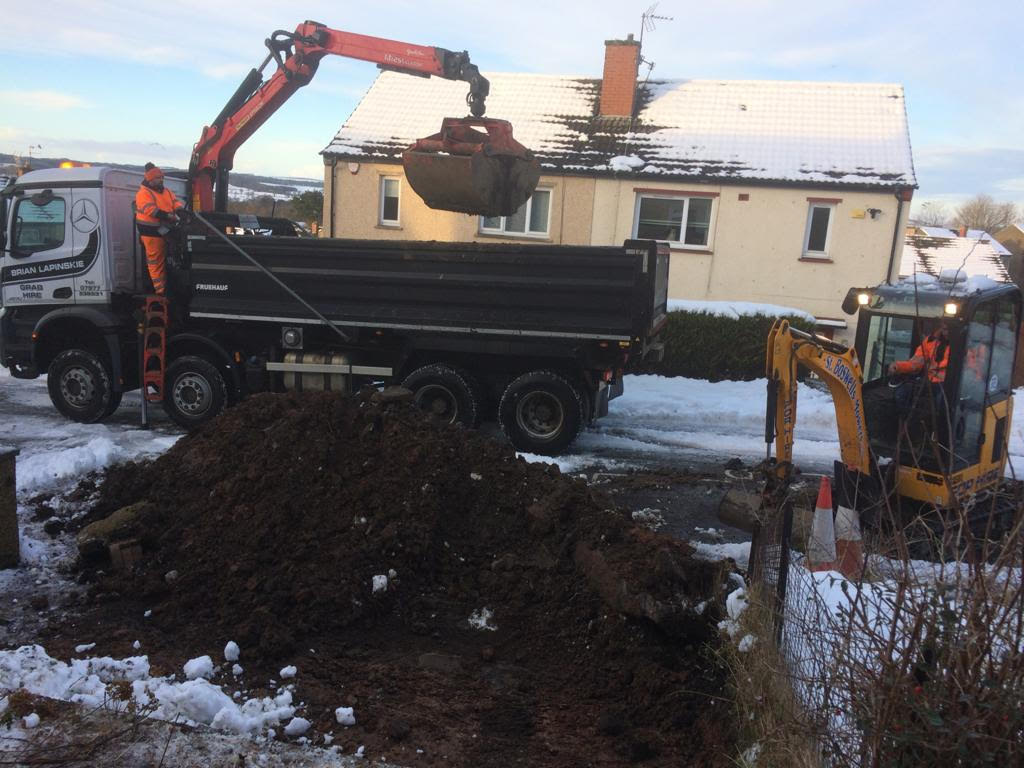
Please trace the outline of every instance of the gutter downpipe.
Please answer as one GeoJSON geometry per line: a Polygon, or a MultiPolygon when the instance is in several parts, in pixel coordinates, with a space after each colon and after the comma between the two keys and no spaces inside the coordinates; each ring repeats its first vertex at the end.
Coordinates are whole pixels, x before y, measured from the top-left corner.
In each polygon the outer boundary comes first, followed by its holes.
{"type": "Polygon", "coordinates": [[[890,256],[885,280],[886,284],[892,284],[892,272],[896,255],[896,251],[899,241],[899,235],[901,226],[902,212],[903,206],[907,189],[901,188],[896,191],[895,195],[898,201],[896,221],[894,227],[890,256]]]}
{"type": "Polygon", "coordinates": [[[324,159],[325,165],[331,169],[330,176],[330,198],[329,221],[329,231],[328,238],[335,238],[335,210],[336,206],[335,199],[336,168],[337,162],[337,157],[325,155],[324,159]]]}

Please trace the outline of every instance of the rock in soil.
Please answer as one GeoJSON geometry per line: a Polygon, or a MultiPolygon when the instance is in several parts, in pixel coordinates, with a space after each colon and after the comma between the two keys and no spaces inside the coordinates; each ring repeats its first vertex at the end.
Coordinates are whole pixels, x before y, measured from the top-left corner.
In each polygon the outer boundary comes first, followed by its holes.
{"type": "MultiPolygon", "coordinates": [[[[548,465],[526,463],[508,447],[455,425],[436,425],[403,398],[308,393],[254,396],[180,442],[154,462],[111,469],[101,487],[92,519],[135,504],[130,527],[145,551],[136,568],[100,575],[92,594],[118,597],[91,601],[88,618],[140,638],[156,669],[177,670],[185,657],[220,653],[228,639],[240,644],[248,681],[268,680],[285,664],[297,666],[302,713],[323,733],[336,729],[335,708],[356,706],[357,724],[345,730],[344,740],[397,764],[552,768],[643,765],[732,766],[732,711],[720,700],[728,678],[715,653],[725,578],[721,565],[694,559],[689,545],[636,525],[614,500],[548,465]],[[392,572],[385,589],[374,590],[375,576],[392,572]],[[716,606],[699,613],[693,607],[710,600],[716,606]],[[178,571],[172,586],[164,576],[178,571]]],[[[115,641],[103,653],[121,652],[115,641]]]]}

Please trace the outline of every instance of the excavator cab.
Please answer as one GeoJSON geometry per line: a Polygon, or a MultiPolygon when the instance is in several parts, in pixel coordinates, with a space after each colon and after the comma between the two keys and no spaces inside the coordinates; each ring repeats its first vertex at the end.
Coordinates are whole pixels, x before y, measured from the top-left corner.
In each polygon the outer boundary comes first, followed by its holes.
{"type": "Polygon", "coordinates": [[[511,216],[527,201],[539,182],[540,166],[533,154],[514,139],[511,124],[503,120],[470,117],[465,119],[445,118],[438,133],[419,140],[403,153],[403,164],[406,177],[411,187],[430,208],[485,216],[511,216]]]}
{"type": "Polygon", "coordinates": [[[1012,412],[1012,381],[1021,320],[1021,292],[1015,285],[983,279],[946,280],[919,274],[915,280],[850,291],[843,308],[860,307],[855,348],[864,370],[863,398],[866,422],[874,456],[898,462],[899,495],[942,507],[950,507],[952,494],[960,498],[997,485],[1003,474],[1012,412]],[[949,331],[949,360],[940,395],[924,381],[895,381],[887,374],[892,361],[911,359],[920,344],[941,322],[949,331]],[[912,411],[903,410],[896,401],[897,387],[917,386],[912,411]]]}

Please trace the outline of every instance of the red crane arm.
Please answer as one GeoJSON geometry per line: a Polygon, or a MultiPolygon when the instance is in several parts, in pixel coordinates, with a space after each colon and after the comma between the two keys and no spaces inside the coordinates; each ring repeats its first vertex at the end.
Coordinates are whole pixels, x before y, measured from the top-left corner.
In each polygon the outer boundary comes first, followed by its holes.
{"type": "Polygon", "coordinates": [[[235,151],[285,102],[300,88],[311,81],[323,56],[336,55],[378,63],[381,68],[427,77],[432,76],[467,81],[471,86],[466,100],[474,117],[483,116],[489,85],[465,52],[458,52],[334,30],[316,22],[307,21],[298,26],[294,33],[278,30],[265,42],[270,53],[259,68],[251,71],[211,125],[205,127],[193,151],[189,171],[193,209],[201,211],[226,210],[228,174],[232,167],[235,151]],[[277,62],[277,70],[267,81],[263,80],[262,72],[272,59],[277,62]]]}

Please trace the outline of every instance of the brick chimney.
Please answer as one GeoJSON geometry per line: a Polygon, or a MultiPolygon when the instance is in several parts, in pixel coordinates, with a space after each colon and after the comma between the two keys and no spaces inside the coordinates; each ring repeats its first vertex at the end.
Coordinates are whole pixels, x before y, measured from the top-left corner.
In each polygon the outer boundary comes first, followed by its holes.
{"type": "Polygon", "coordinates": [[[625,40],[605,40],[606,48],[600,102],[599,114],[603,116],[632,117],[635,100],[636,84],[640,55],[640,45],[630,33],[625,40]]]}

